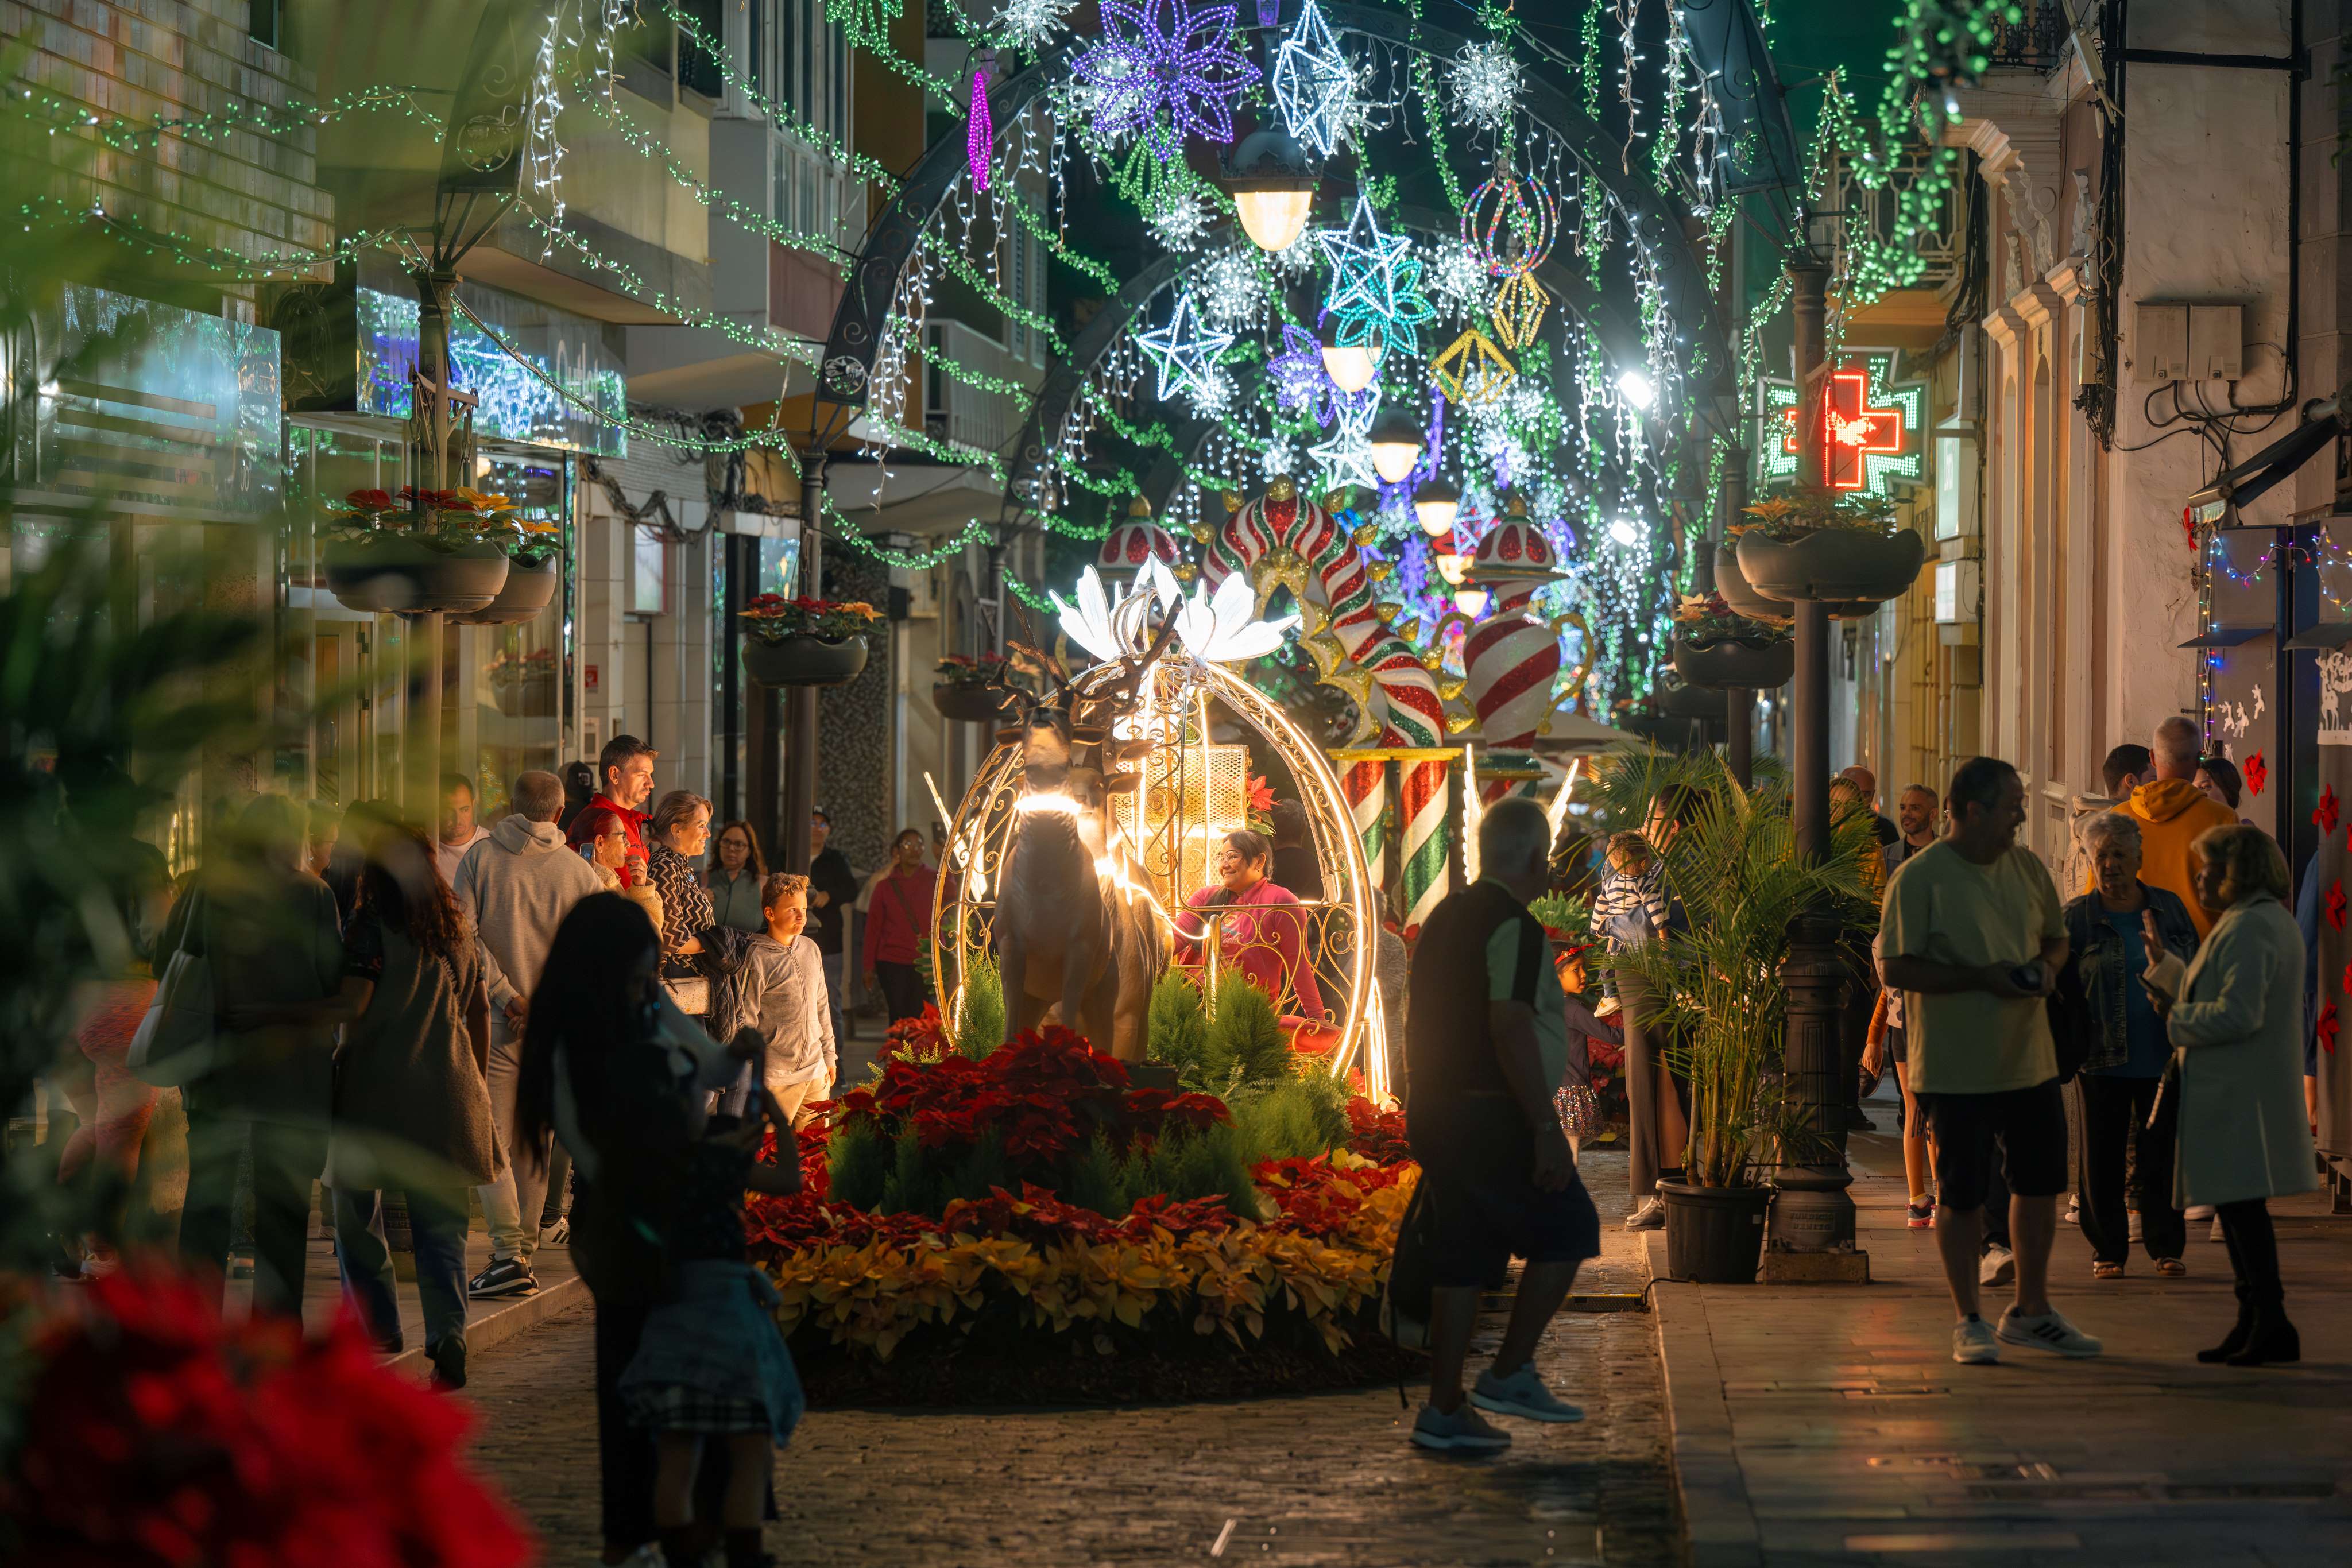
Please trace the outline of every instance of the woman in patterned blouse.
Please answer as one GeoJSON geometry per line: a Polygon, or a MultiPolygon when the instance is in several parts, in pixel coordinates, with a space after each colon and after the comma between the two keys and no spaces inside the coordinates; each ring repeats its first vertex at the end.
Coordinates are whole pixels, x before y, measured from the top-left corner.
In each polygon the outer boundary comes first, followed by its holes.
{"type": "Polygon", "coordinates": [[[706,852],[713,810],[711,801],[680,789],[662,796],[648,822],[647,873],[663,902],[661,949],[666,965],[702,951],[701,935],[717,924],[710,894],[691,862],[706,852]]]}

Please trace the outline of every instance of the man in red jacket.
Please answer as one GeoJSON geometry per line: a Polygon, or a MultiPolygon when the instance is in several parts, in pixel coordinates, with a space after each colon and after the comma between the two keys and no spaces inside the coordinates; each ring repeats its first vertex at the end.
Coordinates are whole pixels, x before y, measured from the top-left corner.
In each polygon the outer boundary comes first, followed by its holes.
{"type": "MultiPolygon", "coordinates": [[[[575,822],[591,820],[596,808],[610,810],[624,822],[630,847],[626,862],[618,873],[625,886],[632,886],[646,874],[646,855],[642,835],[643,824],[649,819],[642,808],[651,793],[656,751],[639,738],[626,734],[614,736],[601,750],[598,768],[601,791],[576,818],[575,822]]],[[[583,840],[575,833],[567,836],[567,842],[576,849],[583,840]]]]}

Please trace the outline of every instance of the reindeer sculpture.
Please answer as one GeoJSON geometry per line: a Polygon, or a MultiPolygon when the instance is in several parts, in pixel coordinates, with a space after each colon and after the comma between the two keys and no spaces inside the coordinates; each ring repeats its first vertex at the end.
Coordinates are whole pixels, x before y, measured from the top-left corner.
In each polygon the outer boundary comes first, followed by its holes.
{"type": "Polygon", "coordinates": [[[1143,655],[1123,660],[1121,674],[1080,694],[1045,660],[1058,690],[1050,703],[1015,687],[1007,692],[1019,717],[998,738],[1022,747],[1024,785],[996,886],[993,934],[1005,1002],[1007,1038],[1036,1027],[1050,1009],[1058,1007],[1060,1021],[1124,1062],[1144,1059],[1150,991],[1168,961],[1168,940],[1139,867],[1115,857],[1106,821],[1108,793],[1133,785],[1132,764],[1151,747],[1148,739],[1116,741],[1116,720],[1137,710],[1139,684],[1175,631],[1172,618],[1143,655]]]}

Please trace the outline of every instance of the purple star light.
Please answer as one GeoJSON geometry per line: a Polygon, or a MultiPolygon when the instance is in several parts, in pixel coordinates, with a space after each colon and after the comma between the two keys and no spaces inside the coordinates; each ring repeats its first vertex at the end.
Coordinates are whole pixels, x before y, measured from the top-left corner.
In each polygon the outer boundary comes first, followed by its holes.
{"type": "Polygon", "coordinates": [[[1368,387],[1354,394],[1342,393],[1331,381],[1325,367],[1318,339],[1294,324],[1284,323],[1281,328],[1282,350],[1265,361],[1280,410],[1310,413],[1319,426],[1328,426],[1343,413],[1360,414],[1378,396],[1377,387],[1368,387]]]}
{"type": "Polygon", "coordinates": [[[1234,41],[1234,5],[1188,6],[1183,0],[1100,0],[1103,37],[1075,62],[1076,74],[1093,89],[1096,128],[1111,140],[1139,131],[1160,157],[1174,156],[1187,132],[1224,143],[1234,139],[1231,109],[1244,89],[1259,78],[1259,70],[1244,57],[1234,41]]]}

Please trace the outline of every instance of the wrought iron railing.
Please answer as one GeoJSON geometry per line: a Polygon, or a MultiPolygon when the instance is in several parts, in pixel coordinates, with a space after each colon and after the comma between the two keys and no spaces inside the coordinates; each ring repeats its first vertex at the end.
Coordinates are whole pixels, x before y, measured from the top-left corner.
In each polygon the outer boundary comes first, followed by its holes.
{"type": "Polygon", "coordinates": [[[1996,68],[2026,68],[2046,73],[2057,68],[2070,46],[2070,31],[2065,11],[2055,0],[2042,0],[2029,7],[2016,23],[1995,21],[1995,39],[1990,53],[1990,64],[1996,68]]]}

